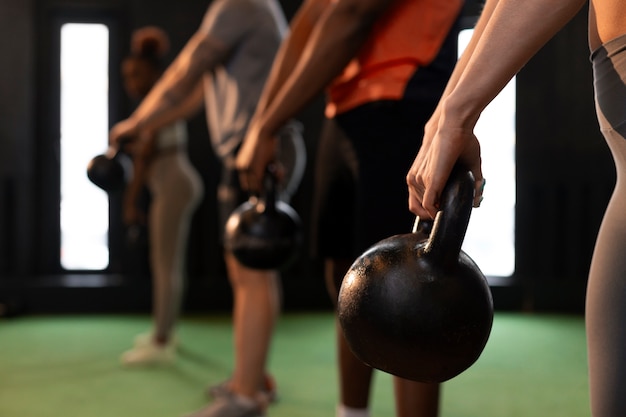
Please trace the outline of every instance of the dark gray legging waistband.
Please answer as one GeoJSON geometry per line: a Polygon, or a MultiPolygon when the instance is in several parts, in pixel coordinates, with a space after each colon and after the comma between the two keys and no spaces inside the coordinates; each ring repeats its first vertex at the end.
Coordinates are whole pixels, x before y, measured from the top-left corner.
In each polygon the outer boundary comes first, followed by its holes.
{"type": "Polygon", "coordinates": [[[593,66],[595,98],[600,128],[605,131],[610,130],[618,131],[622,136],[626,138],[626,34],[610,40],[591,53],[591,59],[593,66]]]}

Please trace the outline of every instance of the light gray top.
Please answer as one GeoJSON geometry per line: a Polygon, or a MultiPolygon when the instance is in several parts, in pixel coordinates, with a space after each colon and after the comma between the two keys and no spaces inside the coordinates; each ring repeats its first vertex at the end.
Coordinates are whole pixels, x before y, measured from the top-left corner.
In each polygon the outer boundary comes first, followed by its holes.
{"type": "Polygon", "coordinates": [[[204,82],[207,121],[214,150],[219,158],[224,158],[231,154],[242,141],[272,65],[273,60],[288,26],[280,5],[277,0],[215,0],[208,9],[199,30],[226,46],[228,50],[225,62],[210,73],[206,74],[204,82]]]}

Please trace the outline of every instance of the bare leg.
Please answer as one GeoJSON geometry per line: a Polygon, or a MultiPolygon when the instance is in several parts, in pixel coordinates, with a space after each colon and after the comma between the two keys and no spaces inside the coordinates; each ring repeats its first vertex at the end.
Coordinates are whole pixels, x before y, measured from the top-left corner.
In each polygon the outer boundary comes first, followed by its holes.
{"type": "MultiPolygon", "coordinates": [[[[351,351],[346,341],[338,321],[336,325],[337,331],[340,395],[340,403],[348,407],[356,409],[364,409],[368,408],[371,382],[373,374],[372,368],[362,363],[351,351]]],[[[330,296],[334,303],[336,303],[340,286],[344,276],[353,261],[343,260],[327,260],[325,267],[326,284],[330,296]]]]}
{"type": "Polygon", "coordinates": [[[396,404],[396,413],[397,417],[437,417],[439,409],[440,384],[427,384],[394,377],[394,384],[396,404]]]}
{"type": "MultiPolygon", "coordinates": [[[[339,324],[337,323],[338,356],[340,379],[340,398],[341,404],[354,409],[367,409],[369,401],[373,372],[372,368],[362,363],[351,351],[344,336],[339,324]]],[[[394,377],[394,385],[397,417],[438,417],[440,384],[426,384],[394,377]]],[[[352,261],[340,260],[326,262],[326,279],[328,291],[333,300],[337,300],[341,282],[345,274],[351,265],[352,261]]]]}
{"type": "Polygon", "coordinates": [[[231,388],[233,392],[251,398],[258,398],[259,388],[263,383],[273,332],[280,308],[279,288],[280,288],[278,273],[274,271],[265,271],[249,269],[240,264],[232,254],[226,254],[225,259],[234,295],[233,319],[234,327],[235,364],[231,382],[231,388]]]}

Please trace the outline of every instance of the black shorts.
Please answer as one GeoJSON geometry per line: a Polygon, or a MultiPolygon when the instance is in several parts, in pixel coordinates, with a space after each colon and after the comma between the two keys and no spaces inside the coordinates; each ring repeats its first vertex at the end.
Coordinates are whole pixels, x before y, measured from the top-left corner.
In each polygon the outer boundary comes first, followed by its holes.
{"type": "Polygon", "coordinates": [[[312,250],[314,256],[322,258],[345,259],[354,259],[376,242],[393,235],[411,232],[415,217],[408,209],[408,191],[405,178],[421,144],[424,127],[435,108],[437,102],[381,101],[360,106],[325,122],[319,143],[316,158],[314,195],[312,213],[312,250]]]}

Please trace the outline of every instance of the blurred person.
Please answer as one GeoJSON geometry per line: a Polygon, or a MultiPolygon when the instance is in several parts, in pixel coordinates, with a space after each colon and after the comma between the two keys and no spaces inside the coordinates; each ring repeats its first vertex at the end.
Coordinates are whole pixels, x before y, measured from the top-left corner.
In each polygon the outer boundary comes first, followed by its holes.
{"type": "MultiPolygon", "coordinates": [[[[438,209],[439,197],[454,165],[459,162],[473,172],[476,183],[474,206],[480,206],[484,185],[481,166],[480,143],[473,130],[483,110],[537,51],[580,11],[586,2],[582,0],[533,0],[521,2],[512,0],[487,0],[468,47],[459,61],[435,113],[427,125],[422,146],[406,176],[409,193],[409,209],[422,218],[432,218],[438,209]]],[[[626,297],[626,262],[622,252],[626,242],[626,127],[626,8],[626,2],[615,0],[591,0],[589,4],[588,38],[594,83],[596,111],[600,129],[612,154],[617,174],[615,188],[604,215],[596,241],[591,263],[587,288],[585,314],[587,338],[591,415],[595,417],[612,417],[626,415],[626,400],[623,384],[626,379],[626,297]]],[[[589,170],[589,175],[593,175],[593,167],[580,167],[589,170]]]]}
{"type": "MultiPolygon", "coordinates": [[[[184,120],[180,119],[161,127],[157,130],[146,129],[127,141],[133,157],[133,176],[125,191],[123,211],[123,218],[130,231],[147,224],[148,228],[150,269],[153,286],[153,302],[152,313],[154,324],[151,332],[136,336],[133,348],[123,354],[121,360],[124,365],[141,365],[173,362],[175,358],[175,328],[180,312],[185,283],[186,251],[192,217],[203,196],[203,183],[198,173],[189,160],[187,153],[187,129],[184,120]],[[144,186],[148,187],[150,195],[148,210],[145,214],[140,199],[144,186]]],[[[122,75],[126,92],[133,100],[140,100],[147,95],[162,74],[163,60],[169,49],[169,39],[164,31],[155,27],[146,27],[134,31],[131,42],[131,54],[122,62],[122,75]]]]}
{"type": "MultiPolygon", "coordinates": [[[[456,62],[457,23],[464,2],[457,0],[305,0],[292,21],[290,33],[282,45],[260,103],[237,160],[242,185],[253,191],[261,190],[263,171],[275,157],[278,129],[321,92],[325,91],[327,98],[325,125],[318,145],[315,181],[313,243],[317,256],[325,258],[325,277],[329,294],[335,303],[343,277],[356,257],[373,244],[392,235],[408,232],[415,219],[406,208],[405,174],[420,143],[425,124],[434,110],[456,62]]],[[[370,392],[373,370],[353,355],[337,323],[340,397],[336,417],[369,417],[370,392]]],[[[425,384],[394,377],[396,413],[399,417],[434,417],[438,415],[440,384],[425,384]]]]}
{"type": "MultiPolygon", "coordinates": [[[[222,174],[217,193],[220,226],[222,231],[231,212],[250,196],[240,188],[235,167],[235,157],[256,107],[264,84],[287,26],[286,20],[277,0],[215,0],[210,4],[199,28],[193,35],[153,89],[130,117],[114,126],[110,135],[110,142],[115,145],[122,137],[146,130],[154,130],[165,122],[176,118],[186,107],[193,108],[191,97],[198,97],[204,101],[208,127],[214,151],[222,166],[222,174]]],[[[216,400],[191,416],[197,417],[230,417],[263,415],[269,403],[275,396],[275,387],[266,369],[274,328],[280,309],[280,283],[278,270],[256,270],[245,267],[229,251],[224,251],[224,258],[234,297],[233,314],[235,363],[230,379],[210,389],[216,400]]]]}

